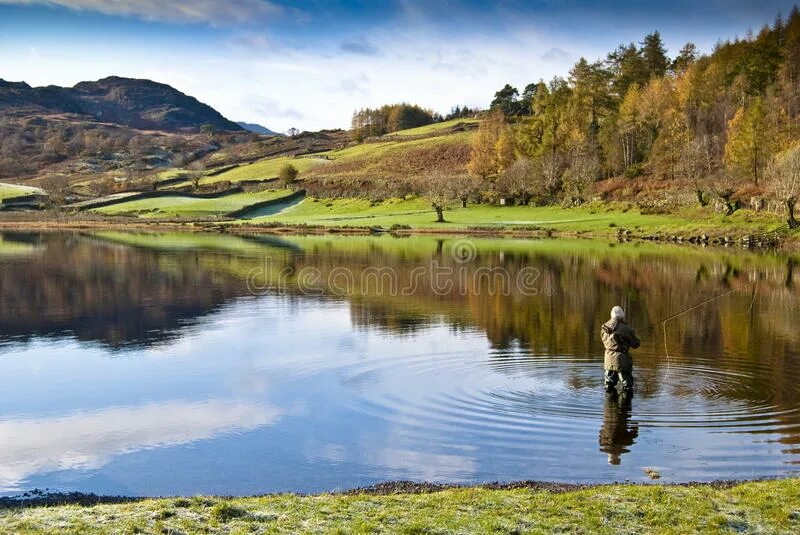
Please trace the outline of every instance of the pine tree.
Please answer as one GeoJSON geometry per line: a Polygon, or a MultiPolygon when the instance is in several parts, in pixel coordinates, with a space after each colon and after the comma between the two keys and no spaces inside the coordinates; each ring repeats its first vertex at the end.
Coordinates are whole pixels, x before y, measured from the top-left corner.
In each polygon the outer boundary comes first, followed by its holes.
{"type": "Polygon", "coordinates": [[[642,46],[641,52],[648,72],[651,78],[654,76],[659,77],[664,76],[669,65],[669,59],[659,32],[656,31],[645,36],[642,46]]]}

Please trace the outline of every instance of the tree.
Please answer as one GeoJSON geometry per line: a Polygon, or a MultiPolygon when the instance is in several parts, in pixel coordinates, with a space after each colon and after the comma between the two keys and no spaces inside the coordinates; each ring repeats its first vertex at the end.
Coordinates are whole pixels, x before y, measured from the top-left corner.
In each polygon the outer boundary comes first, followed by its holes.
{"type": "Polygon", "coordinates": [[[696,45],[694,43],[688,42],[681,49],[677,57],[673,61],[671,65],[672,71],[678,74],[684,73],[697,59],[698,53],[696,45]]]}
{"type": "Polygon", "coordinates": [[[200,182],[205,173],[206,165],[202,160],[197,160],[188,165],[188,177],[191,183],[194,190],[199,190],[200,182]]]}
{"type": "Polygon", "coordinates": [[[647,63],[638,48],[632,42],[628,45],[621,45],[607,56],[606,63],[612,75],[612,86],[616,94],[617,98],[623,98],[631,85],[636,84],[643,86],[648,80],[650,76],[647,63]]]}
{"type": "Polygon", "coordinates": [[[58,174],[60,175],[51,175],[45,178],[42,182],[42,188],[47,192],[50,203],[57,209],[65,203],[69,196],[71,191],[67,177],[64,175],[58,174]]]}
{"type": "Polygon", "coordinates": [[[294,184],[296,182],[299,172],[297,168],[292,164],[285,164],[279,171],[278,178],[281,183],[287,186],[294,184]]]}
{"type": "Polygon", "coordinates": [[[644,121],[641,102],[642,98],[642,92],[638,84],[632,84],[628,90],[620,106],[618,118],[618,129],[620,134],[623,163],[625,169],[630,168],[633,164],[638,162],[640,157],[640,147],[643,137],[644,121]]]}
{"type": "Polygon", "coordinates": [[[201,125],[201,132],[207,136],[209,140],[213,138],[214,132],[214,128],[212,124],[208,123],[201,125]]]}
{"type": "Polygon", "coordinates": [[[517,200],[519,204],[525,205],[529,204],[532,196],[536,193],[543,193],[542,188],[536,188],[542,184],[537,179],[540,174],[534,163],[529,159],[524,157],[517,160],[500,175],[497,182],[497,187],[500,193],[506,196],[517,200]]]}
{"type": "Polygon", "coordinates": [[[477,132],[473,139],[470,155],[470,159],[467,167],[470,174],[483,180],[487,180],[490,177],[496,175],[498,171],[497,150],[497,144],[505,126],[505,120],[501,111],[494,111],[487,116],[481,123],[477,132]]]}
{"type": "Polygon", "coordinates": [[[499,137],[495,146],[496,154],[496,160],[498,172],[502,172],[515,162],[516,155],[515,138],[512,130],[508,125],[504,125],[501,130],[499,137]]]}
{"type": "Polygon", "coordinates": [[[532,107],[539,85],[535,83],[529,83],[524,89],[520,98],[519,105],[520,111],[520,115],[530,115],[532,112],[532,107]]]}
{"type": "Polygon", "coordinates": [[[608,114],[612,105],[609,85],[610,81],[610,73],[601,62],[589,63],[582,57],[570,72],[569,82],[572,88],[571,103],[577,126],[582,132],[588,134],[589,142],[596,145],[599,129],[600,119],[608,114]]]}
{"type": "Polygon", "coordinates": [[[743,182],[740,175],[724,170],[713,177],[711,181],[711,188],[714,193],[725,206],[725,215],[729,216],[734,214],[741,206],[740,200],[736,198],[736,194],[743,182]]]}
{"type": "Polygon", "coordinates": [[[440,171],[432,171],[420,177],[417,181],[416,189],[430,204],[436,214],[436,223],[445,223],[444,212],[457,200],[458,193],[454,184],[458,181],[454,177],[440,171]]]}
{"type": "Polygon", "coordinates": [[[663,44],[660,34],[657,30],[652,33],[646,35],[642,44],[641,52],[648,72],[650,77],[662,77],[666,72],[670,62],[667,56],[667,51],[663,44]]]}
{"type": "Polygon", "coordinates": [[[481,187],[481,182],[476,178],[466,173],[462,173],[451,178],[450,180],[453,193],[455,198],[460,201],[463,208],[466,208],[469,200],[475,197],[480,193],[481,187]]]}
{"type": "Polygon", "coordinates": [[[778,201],[784,205],[787,213],[787,222],[791,229],[798,228],[799,224],[795,216],[796,205],[800,196],[800,143],[795,143],[792,147],[776,155],[771,162],[767,170],[768,188],[778,201]]]}
{"type": "Polygon", "coordinates": [[[739,107],[734,116],[728,123],[728,139],[725,149],[724,161],[729,173],[736,174],[749,178],[757,185],[762,171],[766,162],[766,153],[767,137],[765,115],[762,98],[756,97],[749,107],[739,107]]]}
{"type": "Polygon", "coordinates": [[[518,100],[519,94],[518,90],[509,84],[506,84],[504,87],[495,93],[495,97],[490,105],[490,110],[499,110],[506,116],[519,115],[520,108],[518,100]]]}
{"type": "Polygon", "coordinates": [[[586,199],[586,195],[600,174],[601,169],[601,165],[598,157],[592,146],[584,145],[575,149],[571,155],[570,162],[563,176],[563,184],[564,194],[574,205],[583,203],[586,199]]]}
{"type": "Polygon", "coordinates": [[[296,127],[292,127],[288,129],[286,133],[289,137],[293,138],[297,137],[300,133],[299,129],[295,128],[296,127]]]}
{"type": "Polygon", "coordinates": [[[709,202],[706,192],[714,184],[714,177],[719,173],[719,159],[717,155],[719,142],[715,136],[701,135],[691,140],[683,147],[677,168],[680,176],[692,183],[698,203],[703,207],[707,206],[709,202]]]}

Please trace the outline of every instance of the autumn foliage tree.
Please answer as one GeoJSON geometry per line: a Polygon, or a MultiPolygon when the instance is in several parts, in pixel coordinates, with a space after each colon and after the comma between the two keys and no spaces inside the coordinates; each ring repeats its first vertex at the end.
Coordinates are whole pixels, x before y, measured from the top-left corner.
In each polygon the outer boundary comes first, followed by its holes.
{"type": "Polygon", "coordinates": [[[769,189],[776,199],[784,205],[786,211],[788,225],[792,228],[798,228],[798,222],[795,216],[796,205],[800,196],[800,144],[796,143],[790,148],[776,155],[768,167],[767,174],[769,189]]]}
{"type": "Polygon", "coordinates": [[[479,128],[473,139],[470,155],[470,159],[467,168],[470,174],[485,181],[499,172],[498,144],[507,126],[502,111],[493,111],[481,123],[479,128]]]}

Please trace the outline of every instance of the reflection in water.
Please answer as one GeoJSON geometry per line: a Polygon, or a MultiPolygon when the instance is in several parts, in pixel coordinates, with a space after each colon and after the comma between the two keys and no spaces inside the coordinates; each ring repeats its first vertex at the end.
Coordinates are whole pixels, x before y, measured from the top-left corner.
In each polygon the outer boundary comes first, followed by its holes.
{"type": "Polygon", "coordinates": [[[630,422],[632,413],[632,396],[625,394],[608,393],[605,400],[603,422],[599,436],[600,450],[608,455],[608,463],[612,465],[620,465],[622,454],[630,452],[629,447],[633,445],[639,433],[638,422],[630,422]]]}
{"type": "Polygon", "coordinates": [[[240,402],[226,402],[212,400],[201,403],[172,402],[134,407],[112,407],[88,413],[79,413],[56,417],[0,421],[0,436],[3,440],[3,446],[0,450],[0,490],[21,490],[20,484],[28,477],[36,473],[56,470],[97,469],[108,463],[112,456],[149,448],[180,445],[236,431],[243,431],[274,423],[281,414],[278,409],[240,402]]]}
{"type": "Polygon", "coordinates": [[[0,439],[0,493],[33,486],[140,494],[203,493],[242,494],[284,490],[321,491],[393,479],[431,479],[460,482],[523,478],[580,481],[642,479],[641,467],[657,465],[671,481],[793,474],[800,459],[800,299],[792,257],[645,244],[613,245],[592,241],[475,240],[468,248],[462,241],[438,238],[260,237],[99,233],[95,234],[6,235],[0,241],[0,439]],[[636,401],[604,398],[600,328],[612,305],[622,303],[643,343],[635,355],[636,401]],[[725,296],[676,318],[663,331],[658,321],[718,295],[725,296]],[[268,290],[252,294],[247,285],[255,272],[268,290]]]}

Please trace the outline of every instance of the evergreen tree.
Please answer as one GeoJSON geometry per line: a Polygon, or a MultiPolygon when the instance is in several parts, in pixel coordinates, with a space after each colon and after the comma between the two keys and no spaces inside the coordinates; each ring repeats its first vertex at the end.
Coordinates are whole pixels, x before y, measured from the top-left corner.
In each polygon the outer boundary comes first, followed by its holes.
{"type": "Polygon", "coordinates": [[[656,31],[645,36],[642,46],[641,52],[648,72],[650,76],[663,77],[670,63],[667,52],[664,46],[659,32],[656,31]]]}

